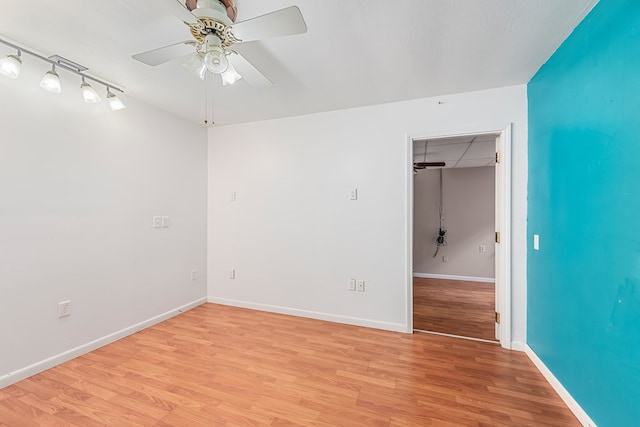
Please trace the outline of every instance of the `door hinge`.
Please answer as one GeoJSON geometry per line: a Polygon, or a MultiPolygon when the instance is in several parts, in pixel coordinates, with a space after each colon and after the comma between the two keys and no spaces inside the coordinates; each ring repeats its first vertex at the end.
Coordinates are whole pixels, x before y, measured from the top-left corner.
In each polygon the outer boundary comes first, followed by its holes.
{"type": "Polygon", "coordinates": [[[501,319],[500,317],[500,313],[496,312],[495,313],[495,323],[500,324],[501,319]]]}
{"type": "Polygon", "coordinates": [[[495,159],[496,163],[500,163],[500,153],[498,150],[495,154],[495,159]]]}
{"type": "Polygon", "coordinates": [[[498,231],[496,232],[495,233],[495,242],[499,244],[500,242],[500,232],[498,231]]]}

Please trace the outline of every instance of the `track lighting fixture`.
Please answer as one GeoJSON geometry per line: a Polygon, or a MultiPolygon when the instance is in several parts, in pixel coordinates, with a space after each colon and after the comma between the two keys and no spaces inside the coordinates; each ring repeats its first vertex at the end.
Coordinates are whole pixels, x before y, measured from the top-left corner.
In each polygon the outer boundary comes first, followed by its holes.
{"type": "Polygon", "coordinates": [[[111,92],[109,87],[107,87],[107,93],[106,97],[110,107],[112,111],[116,111],[121,110],[127,108],[124,104],[115,94],[111,92]]]}
{"type": "Polygon", "coordinates": [[[20,72],[22,65],[21,55],[21,51],[19,48],[16,55],[8,55],[4,58],[0,60],[0,74],[13,79],[17,78],[20,72]]]}
{"type": "Polygon", "coordinates": [[[8,55],[0,60],[0,74],[14,79],[18,77],[22,66],[22,61],[21,57],[22,53],[30,55],[51,65],[51,70],[47,71],[40,82],[40,87],[49,92],[57,93],[61,93],[61,81],[56,68],[60,68],[80,76],[82,80],[80,87],[83,99],[85,103],[97,103],[101,101],[101,98],[95,90],[86,80],[90,80],[94,83],[100,84],[107,88],[107,100],[112,111],[120,110],[125,108],[124,103],[112,91],[123,93],[125,92],[113,84],[104,81],[86,74],[87,68],[60,56],[56,55],[46,57],[32,51],[16,44],[0,38],[0,43],[9,47],[17,50],[17,55],[8,55]]]}
{"type": "Polygon", "coordinates": [[[52,70],[46,72],[42,79],[40,83],[40,87],[45,90],[52,93],[61,93],[61,84],[59,76],[56,72],[55,68],[55,64],[52,64],[52,70]]]}

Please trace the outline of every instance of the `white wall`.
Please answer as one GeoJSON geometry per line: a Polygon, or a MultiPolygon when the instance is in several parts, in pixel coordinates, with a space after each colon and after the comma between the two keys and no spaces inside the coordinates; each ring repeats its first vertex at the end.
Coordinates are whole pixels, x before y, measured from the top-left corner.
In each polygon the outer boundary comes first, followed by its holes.
{"type": "Polygon", "coordinates": [[[470,168],[443,169],[443,225],[447,232],[445,236],[447,245],[439,248],[437,256],[433,257],[437,248],[436,241],[440,225],[440,169],[421,170],[414,178],[414,253],[413,264],[415,273],[455,276],[463,276],[472,278],[495,279],[495,167],[474,167],[470,168]],[[485,246],[485,252],[479,252],[479,245],[485,246]],[[443,262],[443,256],[447,256],[447,262],[443,262]]]}
{"type": "Polygon", "coordinates": [[[513,122],[513,265],[513,340],[525,341],[526,255],[527,100],[525,85],[429,99],[425,99],[210,129],[209,134],[209,207],[208,254],[209,296],[214,301],[398,330],[408,330],[408,258],[409,138],[413,136],[446,134],[501,129],[513,122]],[[366,280],[366,293],[347,291],[348,278],[366,280]],[[349,201],[349,191],[357,186],[359,201],[349,201]],[[236,269],[236,279],[229,279],[230,269],[236,269]],[[232,191],[237,193],[237,202],[230,201],[232,191]]]}
{"type": "Polygon", "coordinates": [[[43,68],[25,64],[22,75],[15,81],[0,77],[0,298],[0,387],[52,364],[78,353],[78,349],[88,349],[108,336],[206,297],[206,130],[124,97],[128,109],[115,113],[110,112],[106,103],[86,106],[81,100],[78,78],[60,71],[64,93],[57,95],[44,92],[38,86],[43,68]],[[72,316],[58,320],[57,303],[64,300],[72,300],[72,316]],[[153,215],[170,215],[170,228],[158,230],[151,227],[153,215]],[[192,282],[189,275],[192,269],[200,270],[201,280],[192,282]]]}

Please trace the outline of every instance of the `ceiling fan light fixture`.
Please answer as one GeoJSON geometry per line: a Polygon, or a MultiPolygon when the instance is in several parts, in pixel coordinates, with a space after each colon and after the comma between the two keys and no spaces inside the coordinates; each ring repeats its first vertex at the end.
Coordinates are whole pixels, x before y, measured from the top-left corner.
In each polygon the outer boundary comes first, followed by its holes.
{"type": "Polygon", "coordinates": [[[215,74],[220,74],[224,72],[228,67],[229,63],[224,52],[221,47],[215,46],[211,46],[204,58],[206,66],[208,70],[215,74]]]}
{"type": "Polygon", "coordinates": [[[206,75],[207,67],[205,60],[205,54],[201,52],[197,52],[187,60],[183,65],[188,71],[196,75],[201,79],[204,80],[206,75]]]}
{"type": "Polygon", "coordinates": [[[223,86],[232,85],[243,77],[236,71],[231,62],[229,62],[226,70],[221,73],[222,82],[223,86]]]}
{"type": "Polygon", "coordinates": [[[101,99],[101,98],[91,85],[85,82],[85,78],[83,76],[81,86],[80,86],[84,102],[87,103],[98,103],[101,99]]]}
{"type": "Polygon", "coordinates": [[[61,93],[61,83],[58,75],[55,70],[55,64],[52,65],[52,70],[48,71],[43,77],[40,83],[40,87],[45,90],[52,93],[61,93]]]}
{"type": "Polygon", "coordinates": [[[8,55],[4,58],[0,59],[0,74],[12,79],[16,79],[18,76],[22,67],[21,52],[22,51],[18,50],[17,55],[8,55]]]}
{"type": "Polygon", "coordinates": [[[106,98],[112,111],[116,111],[121,110],[126,108],[125,104],[112,92],[111,92],[109,87],[107,87],[107,94],[106,98]]]}

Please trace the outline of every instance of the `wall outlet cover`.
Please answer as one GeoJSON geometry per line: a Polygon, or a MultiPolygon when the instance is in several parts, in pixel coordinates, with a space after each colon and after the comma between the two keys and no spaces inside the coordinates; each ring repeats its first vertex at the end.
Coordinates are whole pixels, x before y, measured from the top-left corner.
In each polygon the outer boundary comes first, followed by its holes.
{"type": "Polygon", "coordinates": [[[66,317],[71,315],[71,302],[72,301],[68,300],[67,301],[63,301],[58,303],[58,316],[59,318],[66,317]]]}

